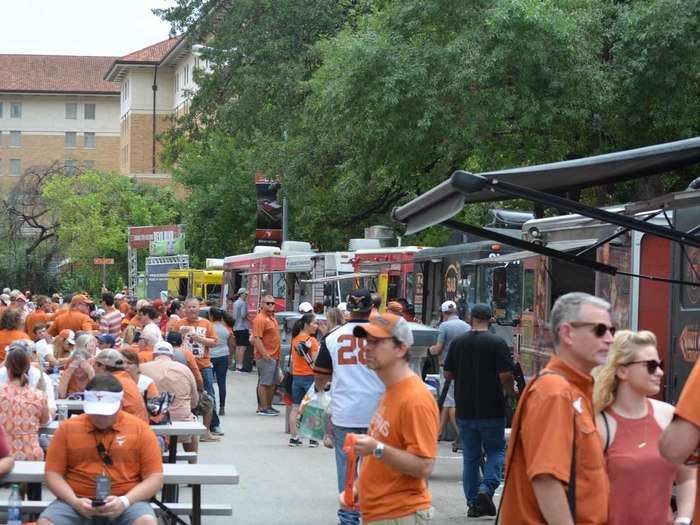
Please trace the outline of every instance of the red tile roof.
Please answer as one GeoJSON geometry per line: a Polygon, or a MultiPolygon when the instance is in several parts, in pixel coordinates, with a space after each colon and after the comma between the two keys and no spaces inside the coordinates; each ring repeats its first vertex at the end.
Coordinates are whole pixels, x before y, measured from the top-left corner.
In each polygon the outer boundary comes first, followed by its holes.
{"type": "Polygon", "coordinates": [[[32,55],[22,55],[0,54],[0,92],[15,92],[82,93],[119,94],[120,84],[102,79],[104,74],[117,57],[86,56],[32,55]]]}
{"type": "Polygon", "coordinates": [[[170,38],[155,44],[116,59],[118,63],[134,62],[139,63],[159,63],[180,41],[182,37],[178,36],[179,37],[170,38]]]}

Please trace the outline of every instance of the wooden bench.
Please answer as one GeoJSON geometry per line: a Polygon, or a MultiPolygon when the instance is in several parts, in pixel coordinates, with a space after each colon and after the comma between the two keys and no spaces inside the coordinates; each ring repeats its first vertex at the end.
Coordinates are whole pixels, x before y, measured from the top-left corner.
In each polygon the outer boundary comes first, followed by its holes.
{"type": "MultiPolygon", "coordinates": [[[[188,505],[191,512],[191,525],[201,525],[201,517],[203,513],[201,499],[201,485],[235,485],[239,483],[239,475],[237,469],[232,465],[208,464],[166,463],[163,466],[163,472],[164,484],[163,491],[164,495],[168,486],[192,485],[192,503],[181,504],[176,501],[168,501],[164,496],[163,503],[168,509],[172,505],[188,505]]],[[[1,481],[11,483],[44,483],[44,462],[36,461],[16,461],[13,471],[4,476],[1,481]]],[[[30,501],[24,502],[29,506],[30,501]]],[[[41,502],[38,496],[36,501],[41,502]]]]}

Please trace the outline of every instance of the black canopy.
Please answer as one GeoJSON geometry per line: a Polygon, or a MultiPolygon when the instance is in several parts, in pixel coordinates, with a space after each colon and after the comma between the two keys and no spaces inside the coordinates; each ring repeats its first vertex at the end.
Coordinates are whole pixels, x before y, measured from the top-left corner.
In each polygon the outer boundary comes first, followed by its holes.
{"type": "MultiPolygon", "coordinates": [[[[549,192],[579,188],[642,177],[679,168],[700,162],[700,137],[690,139],[580,159],[479,174],[484,177],[522,186],[532,189],[549,192]]],[[[477,191],[463,193],[455,184],[457,172],[447,180],[404,205],[394,209],[392,216],[396,221],[406,224],[406,234],[412,234],[447,220],[462,211],[465,204],[493,200],[504,200],[512,197],[496,193],[487,188],[477,191]]]]}

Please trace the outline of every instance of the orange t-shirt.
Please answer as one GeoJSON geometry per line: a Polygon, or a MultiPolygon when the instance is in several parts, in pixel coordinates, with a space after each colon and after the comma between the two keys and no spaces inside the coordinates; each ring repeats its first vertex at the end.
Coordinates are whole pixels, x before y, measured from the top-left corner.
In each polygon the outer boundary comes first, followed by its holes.
{"type": "MultiPolygon", "coordinates": [[[[409,377],[387,387],[368,428],[368,434],[387,446],[403,450],[420,457],[433,459],[437,457],[438,424],[438,410],[436,402],[420,378],[413,373],[409,377]]],[[[363,458],[358,485],[359,503],[363,522],[400,518],[431,507],[432,498],[427,486],[427,480],[406,475],[391,467],[381,460],[370,455],[363,458]]]]}
{"type": "Polygon", "coordinates": [[[536,379],[525,391],[519,402],[513,422],[506,461],[508,471],[502,511],[502,524],[507,525],[538,525],[546,523],[540,511],[532,486],[532,480],[539,475],[551,475],[560,481],[566,490],[571,470],[572,448],[574,424],[576,428],[576,524],[602,525],[607,524],[609,484],[601,442],[597,433],[592,402],[593,379],[590,375],[579,372],[554,355],[544,370],[553,372],[536,379]]]}
{"type": "Polygon", "coordinates": [[[122,410],[137,417],[148,424],[149,418],[144,402],[137,385],[126,371],[111,372],[121,383],[124,391],[122,402],[122,410]]]}
{"type": "Polygon", "coordinates": [[[118,496],[125,495],[146,477],[163,471],[161,451],[155,434],[146,423],[121,410],[111,429],[101,431],[95,428],[90,421],[89,416],[84,414],[62,421],[52,438],[47,452],[45,470],[60,474],[67,482],[78,497],[87,498],[95,498],[95,478],[105,469],[112,481],[112,494],[118,496]],[[110,466],[104,464],[97,450],[97,443],[102,443],[108,456],[114,463],[110,466]]]}
{"type": "Polygon", "coordinates": [[[41,310],[37,310],[27,315],[25,322],[25,330],[30,336],[33,341],[37,340],[34,333],[34,327],[40,324],[44,324],[48,325],[50,321],[54,318],[54,314],[49,314],[41,310]]]}
{"type": "Polygon", "coordinates": [[[130,307],[128,303],[129,302],[124,301],[119,304],[118,309],[122,314],[126,315],[129,311],[130,307]]]}
{"type": "Polygon", "coordinates": [[[314,337],[306,334],[300,333],[292,341],[291,345],[292,367],[292,372],[293,376],[313,376],[314,374],[313,370],[304,358],[296,350],[298,343],[307,342],[308,352],[314,360],[320,348],[318,340],[314,337]]]}
{"type": "Polygon", "coordinates": [[[6,330],[2,329],[4,330],[0,330],[0,361],[4,361],[6,354],[6,347],[16,340],[25,339],[31,339],[27,333],[20,330],[6,330]]]}
{"type": "Polygon", "coordinates": [[[62,314],[57,314],[48,330],[50,335],[57,336],[62,330],[67,329],[73,330],[74,332],[98,330],[97,326],[89,316],[75,309],[71,309],[62,314]]]}
{"type": "MultiPolygon", "coordinates": [[[[196,334],[207,338],[217,340],[217,337],[213,326],[211,322],[205,319],[200,318],[195,323],[191,322],[186,319],[182,319],[175,322],[173,326],[173,331],[179,331],[183,327],[189,327],[193,329],[196,334]]],[[[187,337],[183,335],[183,348],[190,350],[195,357],[199,368],[202,369],[211,367],[209,347],[203,345],[197,342],[190,343],[187,337]]]]}
{"type": "Polygon", "coordinates": [[[138,352],[139,363],[143,363],[151,361],[153,361],[154,358],[153,353],[153,348],[147,348],[138,352]]]}
{"type": "MultiPolygon", "coordinates": [[[[697,361],[693,368],[691,373],[687,379],[675,409],[675,415],[691,423],[700,428],[700,361],[697,361]]],[[[693,520],[693,523],[700,523],[700,470],[698,470],[698,477],[696,491],[696,502],[693,520]]]]}
{"type": "MultiPolygon", "coordinates": [[[[272,359],[279,359],[281,343],[281,336],[278,323],[274,314],[268,314],[264,312],[260,312],[255,317],[252,324],[252,336],[261,338],[263,346],[272,359]]],[[[255,353],[255,358],[261,358],[262,357],[256,348],[255,353]]]]}

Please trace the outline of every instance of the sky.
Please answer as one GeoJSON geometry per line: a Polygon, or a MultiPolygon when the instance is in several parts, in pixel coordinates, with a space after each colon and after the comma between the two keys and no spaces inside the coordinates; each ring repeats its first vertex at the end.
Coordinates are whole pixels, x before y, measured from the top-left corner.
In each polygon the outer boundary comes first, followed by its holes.
{"type": "Polygon", "coordinates": [[[161,20],[150,11],[154,8],[166,7],[173,4],[173,0],[1,0],[3,26],[0,35],[0,54],[40,54],[121,56],[143,48],[168,38],[169,24],[161,20]]]}

